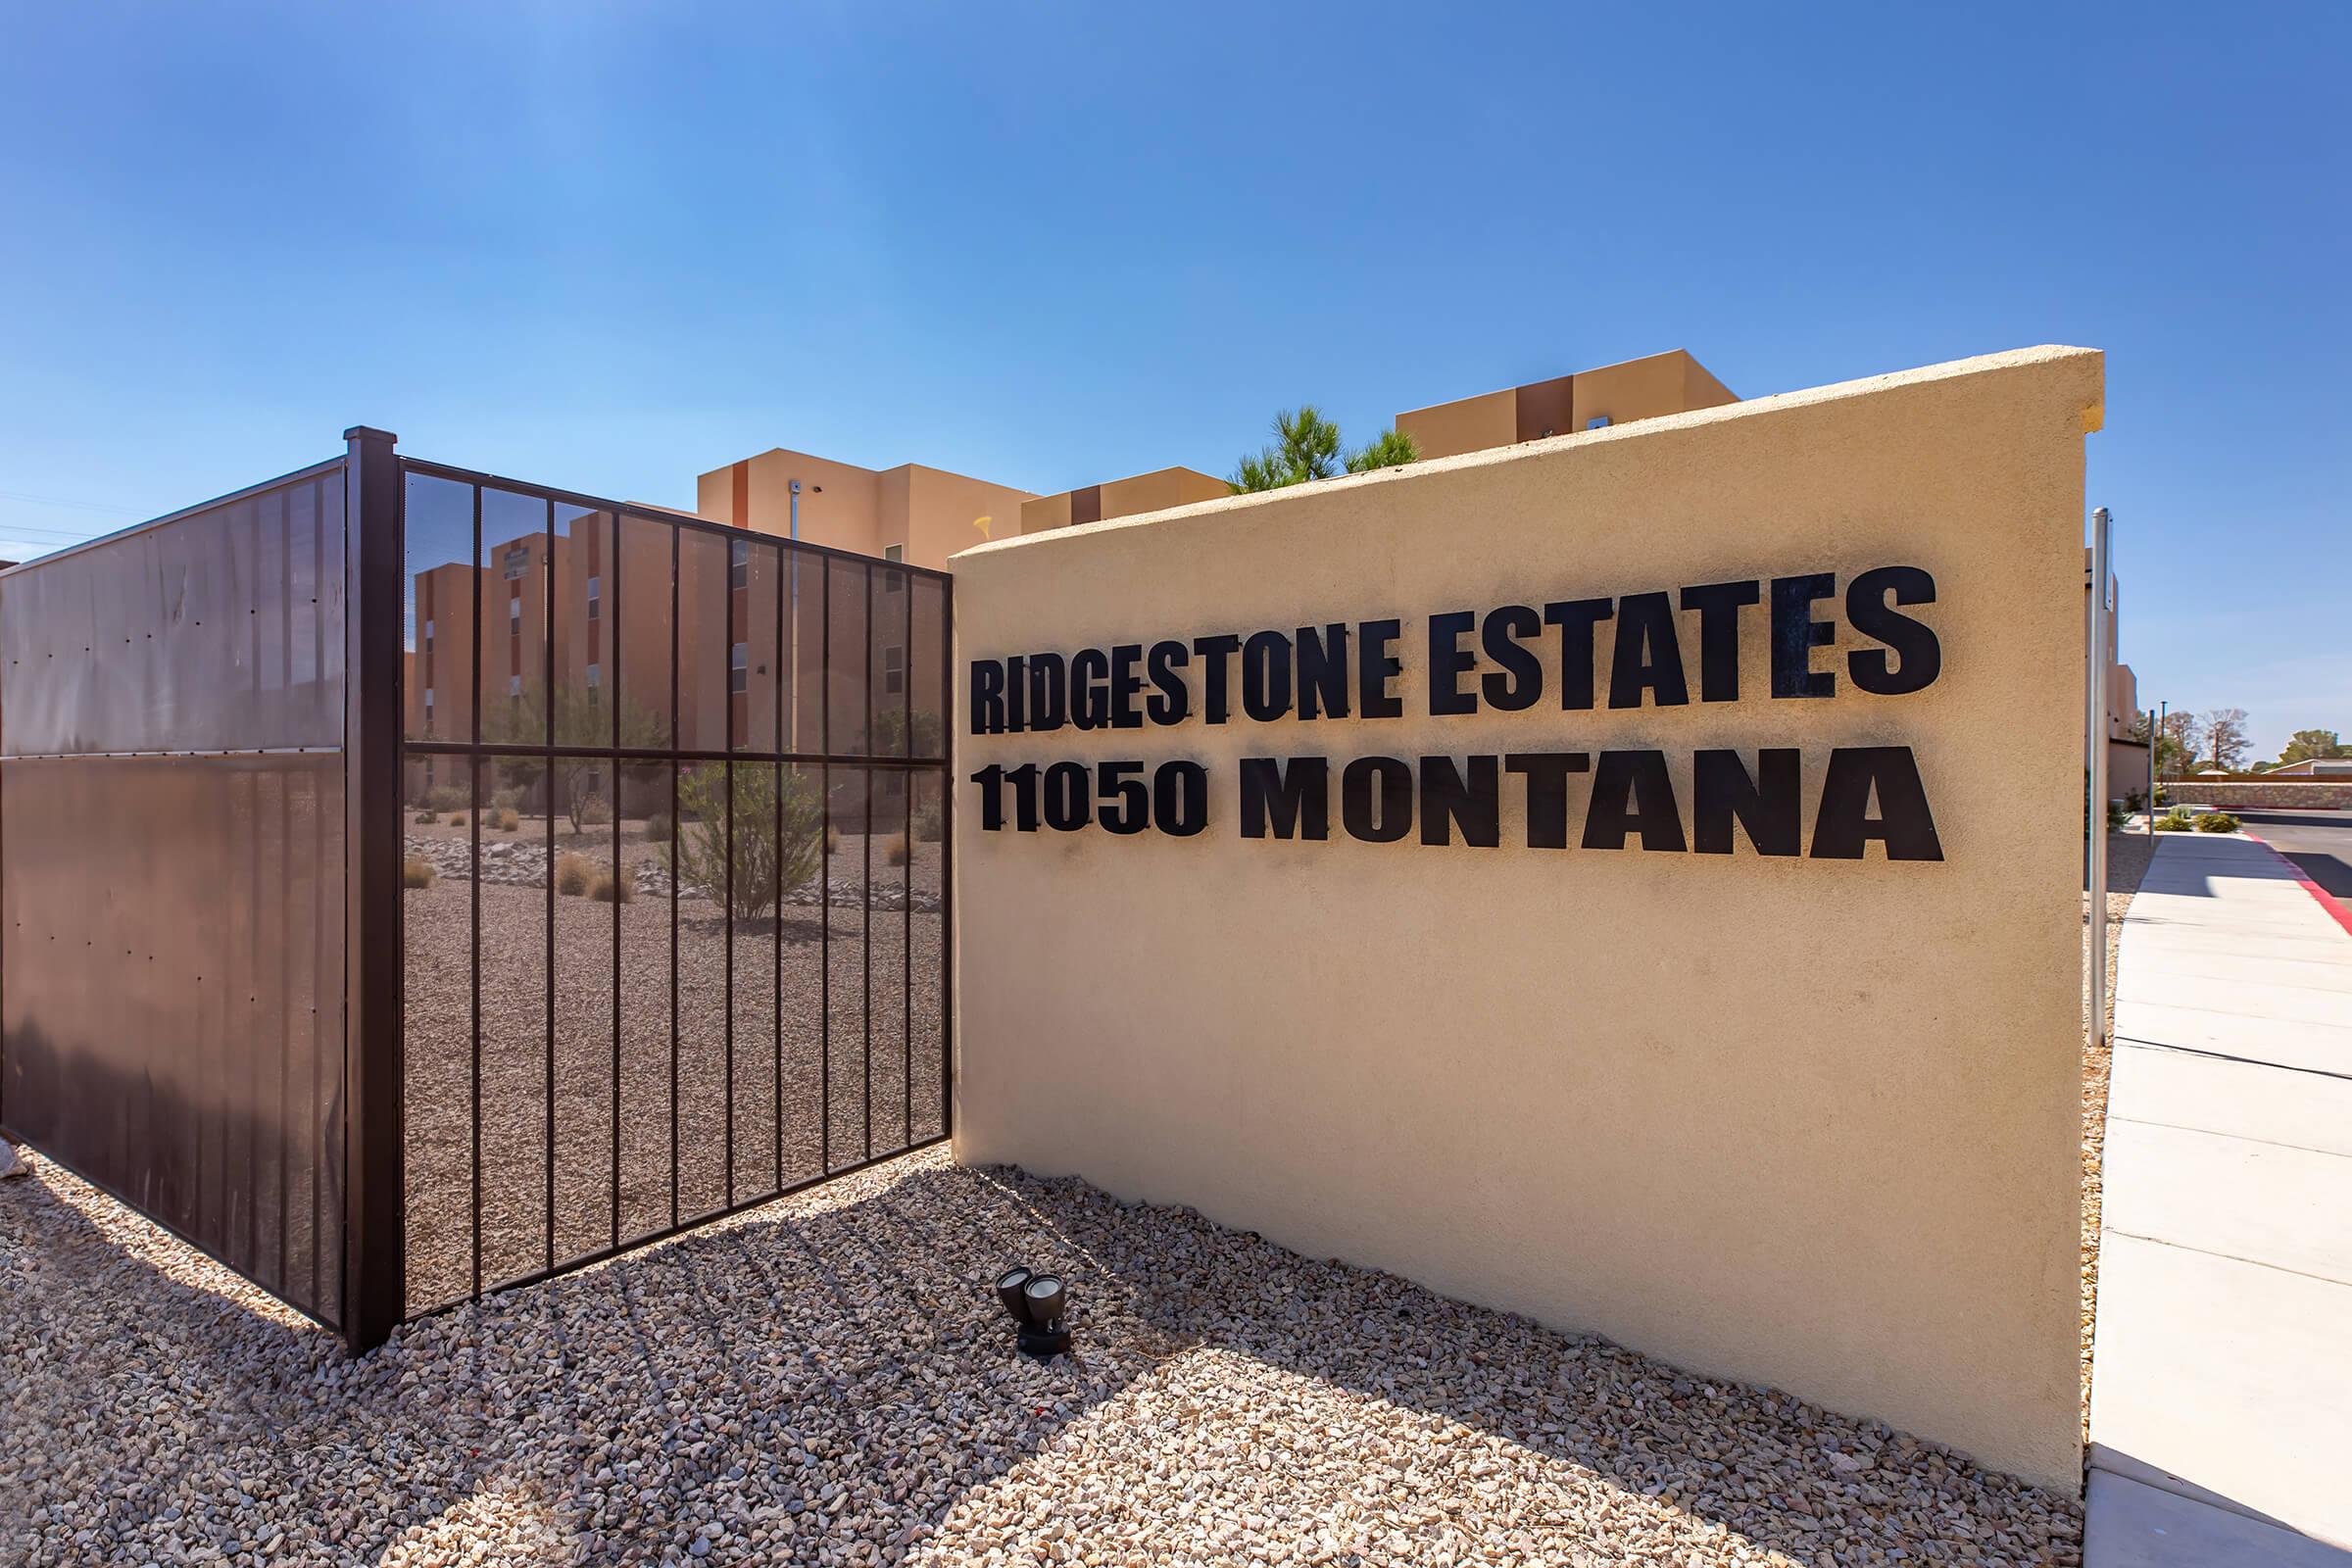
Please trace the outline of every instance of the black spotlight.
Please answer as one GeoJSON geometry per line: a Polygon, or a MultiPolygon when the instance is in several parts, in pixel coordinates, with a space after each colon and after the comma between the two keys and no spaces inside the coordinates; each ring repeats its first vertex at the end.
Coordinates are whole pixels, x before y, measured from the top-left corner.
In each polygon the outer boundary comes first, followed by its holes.
{"type": "Polygon", "coordinates": [[[1045,1274],[1032,1274],[1021,1287],[1028,1321],[1017,1337],[1018,1348],[1025,1354],[1042,1359],[1068,1352],[1072,1343],[1064,1322],[1067,1300],[1066,1289],[1060,1277],[1045,1274]]]}
{"type": "Polygon", "coordinates": [[[1069,1352],[1071,1340],[1063,1321],[1066,1314],[1067,1291],[1059,1277],[1036,1273],[1024,1266],[1014,1266],[999,1276],[994,1287],[997,1297],[1016,1325],[1016,1345],[1023,1353],[1042,1359],[1069,1352]]]}
{"type": "Polygon", "coordinates": [[[1026,1266],[1016,1266],[1007,1270],[999,1277],[995,1287],[997,1297],[1016,1325],[1025,1327],[1029,1321],[1028,1312],[1021,1290],[1033,1276],[1026,1266]]]}

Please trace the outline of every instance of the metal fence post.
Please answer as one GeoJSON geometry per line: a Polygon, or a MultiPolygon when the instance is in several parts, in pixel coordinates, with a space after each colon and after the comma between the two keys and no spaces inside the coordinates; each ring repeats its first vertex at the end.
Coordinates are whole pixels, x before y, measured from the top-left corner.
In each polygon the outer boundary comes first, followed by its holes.
{"type": "Polygon", "coordinates": [[[2105,507],[2095,510],[2091,520],[2090,578],[2086,678],[2086,770],[2087,798],[2086,867],[2090,1045],[2095,1050],[2107,1045],[2106,1002],[2108,722],[2112,674],[2108,657],[2110,514],[2105,507]]]}
{"type": "Polygon", "coordinates": [[[346,771],[346,993],[344,1299],[341,1317],[347,1348],[356,1355],[382,1344],[406,1314],[403,1111],[401,729],[403,628],[401,483],[393,434],[360,425],[346,431],[346,582],[347,633],[344,744],[346,771]]]}

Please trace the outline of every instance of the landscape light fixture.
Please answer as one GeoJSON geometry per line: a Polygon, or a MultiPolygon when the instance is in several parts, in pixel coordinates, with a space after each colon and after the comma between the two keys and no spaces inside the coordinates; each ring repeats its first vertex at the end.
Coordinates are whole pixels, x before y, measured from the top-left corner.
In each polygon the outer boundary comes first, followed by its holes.
{"type": "Polygon", "coordinates": [[[1024,1266],[1015,1266],[999,1275],[994,1291],[1015,1324],[1017,1349],[1033,1358],[1044,1359],[1070,1352],[1071,1337],[1065,1324],[1068,1292],[1059,1276],[1036,1273],[1024,1266]]]}

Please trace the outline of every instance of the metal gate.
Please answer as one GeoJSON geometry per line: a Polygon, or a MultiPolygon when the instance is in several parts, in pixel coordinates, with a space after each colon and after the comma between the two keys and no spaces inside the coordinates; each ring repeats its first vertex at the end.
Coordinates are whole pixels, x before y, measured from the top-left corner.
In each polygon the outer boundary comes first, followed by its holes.
{"type": "Polygon", "coordinates": [[[950,1133],[947,709],[951,584],[944,574],[430,463],[399,461],[404,634],[400,740],[404,1312],[411,1316],[493,1289],[532,1281],[941,1139],[950,1133]]]}

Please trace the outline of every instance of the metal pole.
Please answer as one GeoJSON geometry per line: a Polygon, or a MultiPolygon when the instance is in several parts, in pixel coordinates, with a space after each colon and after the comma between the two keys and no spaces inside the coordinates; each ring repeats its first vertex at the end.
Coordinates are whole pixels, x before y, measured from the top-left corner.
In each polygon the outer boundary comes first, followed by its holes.
{"type": "Polygon", "coordinates": [[[2109,633],[2108,575],[2110,514],[2102,507],[2092,514],[2091,571],[2085,703],[2089,808],[2087,850],[2089,1013],[2090,1044],[2095,1050],[2106,1046],[2107,821],[2109,663],[2106,645],[2109,633]]]}
{"type": "Polygon", "coordinates": [[[2161,722],[2156,710],[2149,710],[2147,715],[2151,728],[2148,756],[2148,787],[2145,799],[2146,812],[2142,835],[2152,838],[2156,813],[2157,753],[2161,738],[2161,722]]]}
{"type": "Polygon", "coordinates": [[[345,1345],[355,1355],[382,1345],[406,1313],[403,1095],[401,736],[403,623],[401,484],[393,435],[359,425],[346,431],[346,892],[345,930],[346,1007],[344,1283],[340,1318],[345,1345]]]}

